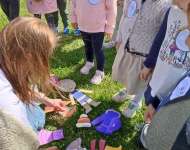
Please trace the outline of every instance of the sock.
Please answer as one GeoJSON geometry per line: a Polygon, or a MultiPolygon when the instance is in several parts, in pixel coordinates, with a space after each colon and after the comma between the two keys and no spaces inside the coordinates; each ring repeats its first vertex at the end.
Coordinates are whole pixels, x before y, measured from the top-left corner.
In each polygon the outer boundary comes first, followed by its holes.
{"type": "Polygon", "coordinates": [[[99,140],[99,150],[104,150],[105,146],[106,140],[99,140]]]}
{"type": "Polygon", "coordinates": [[[64,130],[47,131],[49,130],[41,130],[38,134],[39,142],[40,140],[40,145],[43,145],[55,140],[60,140],[58,139],[64,138],[63,131],[64,130]]]}
{"type": "Polygon", "coordinates": [[[96,142],[96,140],[93,140],[91,141],[90,150],[95,150],[96,142]]]}
{"type": "Polygon", "coordinates": [[[135,95],[135,96],[132,101],[138,104],[140,104],[144,95],[144,91],[140,93],[135,95]]]}

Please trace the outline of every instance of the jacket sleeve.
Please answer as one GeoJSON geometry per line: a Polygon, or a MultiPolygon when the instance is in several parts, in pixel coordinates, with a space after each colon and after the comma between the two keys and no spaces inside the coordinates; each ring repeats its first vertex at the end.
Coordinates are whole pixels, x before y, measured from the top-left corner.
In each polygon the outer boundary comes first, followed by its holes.
{"type": "Polygon", "coordinates": [[[111,33],[112,35],[115,27],[117,12],[117,0],[105,0],[105,5],[107,12],[106,17],[107,21],[105,29],[106,34],[107,33],[111,33]]]}
{"type": "Polygon", "coordinates": [[[103,114],[91,122],[91,123],[93,126],[100,123],[101,122],[105,119],[106,113],[103,114]]]}
{"type": "Polygon", "coordinates": [[[71,23],[77,23],[77,18],[75,13],[76,5],[76,0],[71,0],[70,3],[70,19],[71,23]]]}
{"type": "Polygon", "coordinates": [[[159,52],[160,48],[165,37],[166,32],[167,28],[167,22],[170,8],[166,13],[164,19],[160,28],[156,36],[152,45],[149,53],[148,56],[144,62],[144,65],[148,68],[153,68],[156,64],[157,59],[159,52]]]}

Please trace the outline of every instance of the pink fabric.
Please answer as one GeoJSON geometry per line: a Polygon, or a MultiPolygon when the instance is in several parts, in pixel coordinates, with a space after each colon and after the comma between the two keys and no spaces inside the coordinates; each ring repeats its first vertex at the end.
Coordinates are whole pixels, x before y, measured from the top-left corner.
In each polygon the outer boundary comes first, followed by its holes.
{"type": "Polygon", "coordinates": [[[106,140],[99,140],[99,150],[104,150],[105,148],[105,146],[106,140]]]}
{"type": "Polygon", "coordinates": [[[33,0],[26,0],[26,5],[29,13],[34,14],[44,14],[51,13],[57,11],[57,1],[55,0],[43,0],[40,2],[36,2],[33,0]]]}
{"type": "Polygon", "coordinates": [[[78,23],[78,26],[81,31],[92,33],[101,32],[113,33],[114,27],[115,29],[115,24],[117,12],[117,3],[116,5],[117,0],[100,0],[100,2],[94,5],[89,2],[89,0],[71,0],[70,7],[70,19],[72,23],[78,23]]]}
{"type": "Polygon", "coordinates": [[[38,138],[41,146],[42,145],[43,145],[55,140],[59,140],[63,138],[64,138],[63,131],[64,130],[47,131],[49,130],[41,130],[38,134],[38,138]]]}
{"type": "Polygon", "coordinates": [[[175,43],[173,43],[168,47],[172,50],[179,50],[179,49],[175,43]]]}

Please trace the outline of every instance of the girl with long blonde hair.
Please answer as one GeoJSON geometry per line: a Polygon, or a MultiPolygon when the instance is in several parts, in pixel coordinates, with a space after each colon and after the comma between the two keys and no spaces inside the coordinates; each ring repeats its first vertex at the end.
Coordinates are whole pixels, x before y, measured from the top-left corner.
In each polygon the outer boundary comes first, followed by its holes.
{"type": "MultiPolygon", "coordinates": [[[[15,143],[27,143],[23,145],[21,144],[16,146],[21,146],[21,148],[16,147],[16,149],[24,149],[36,149],[39,143],[38,142],[37,135],[34,134],[32,129],[33,127],[32,122],[29,121],[26,111],[27,108],[34,107],[34,102],[39,102],[49,106],[55,107],[56,109],[63,110],[64,104],[61,99],[51,99],[45,96],[47,94],[52,90],[51,87],[46,85],[51,83],[49,59],[53,52],[53,49],[56,43],[56,39],[54,33],[50,29],[44,22],[39,19],[31,17],[18,17],[5,26],[0,33],[0,89],[0,119],[3,116],[10,116],[6,117],[6,121],[4,120],[0,123],[8,121],[8,118],[12,117],[11,121],[14,120],[14,124],[8,124],[11,126],[17,126],[17,132],[11,132],[12,127],[9,127],[9,131],[12,135],[8,138],[18,137],[14,140],[8,144],[14,147],[15,143]],[[37,85],[45,93],[41,93],[36,90],[34,86],[30,85],[37,85]],[[19,134],[24,136],[18,136],[19,134]]],[[[4,133],[0,133],[0,143],[0,149],[5,149],[1,143],[5,141],[5,137],[4,133]]]]}

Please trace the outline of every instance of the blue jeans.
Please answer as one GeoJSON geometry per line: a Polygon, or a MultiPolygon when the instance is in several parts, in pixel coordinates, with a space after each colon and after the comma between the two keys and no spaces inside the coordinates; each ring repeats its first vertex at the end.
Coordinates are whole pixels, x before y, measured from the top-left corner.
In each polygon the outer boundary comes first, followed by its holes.
{"type": "Polygon", "coordinates": [[[11,21],[17,17],[19,16],[20,4],[20,0],[0,0],[0,4],[3,11],[6,15],[9,21],[11,21]]]}
{"type": "Polygon", "coordinates": [[[93,33],[89,33],[81,31],[81,34],[83,41],[85,45],[85,52],[87,61],[92,62],[94,61],[94,53],[96,57],[97,66],[97,70],[102,71],[104,71],[105,57],[103,48],[104,32],[93,33]]]}

